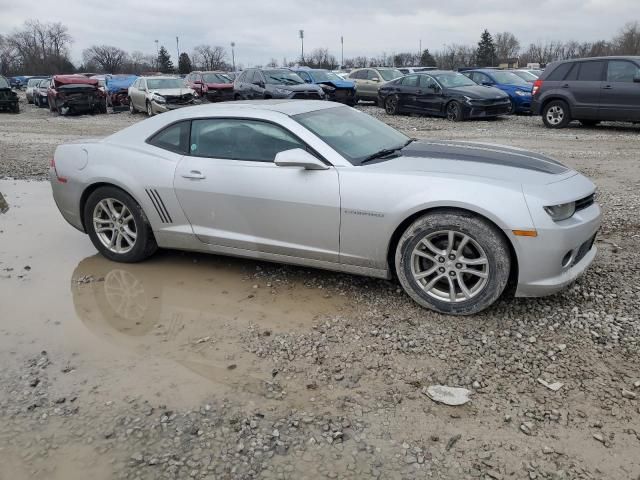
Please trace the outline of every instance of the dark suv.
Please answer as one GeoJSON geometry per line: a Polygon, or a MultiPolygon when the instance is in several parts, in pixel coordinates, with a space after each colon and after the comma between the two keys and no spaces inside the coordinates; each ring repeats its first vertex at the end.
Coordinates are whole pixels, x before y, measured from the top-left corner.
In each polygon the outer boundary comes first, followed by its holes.
{"type": "Polygon", "coordinates": [[[308,84],[299,76],[294,72],[288,69],[263,69],[251,68],[245,70],[238,76],[234,82],[234,96],[236,100],[265,99],[274,98],[281,99],[324,99],[324,94],[322,88],[314,84],[308,84]]]}
{"type": "Polygon", "coordinates": [[[593,126],[602,121],[619,121],[640,122],[640,57],[600,57],[556,62],[548,66],[538,80],[534,81],[532,106],[534,114],[541,114],[544,124],[549,128],[563,128],[573,120],[579,120],[584,126],[593,126]]]}

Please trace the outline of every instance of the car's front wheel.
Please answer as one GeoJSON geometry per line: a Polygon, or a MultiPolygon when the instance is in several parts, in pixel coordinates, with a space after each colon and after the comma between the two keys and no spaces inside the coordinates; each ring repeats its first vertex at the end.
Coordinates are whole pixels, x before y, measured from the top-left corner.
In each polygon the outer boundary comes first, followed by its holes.
{"type": "Polygon", "coordinates": [[[398,278],[405,291],[420,305],[442,313],[460,315],[474,314],[490,306],[502,293],[508,281],[511,265],[509,248],[501,232],[491,224],[469,212],[452,210],[426,214],[415,221],[404,233],[400,239],[395,254],[395,265],[398,278]]]}
{"type": "Polygon", "coordinates": [[[130,263],[140,261],[148,257],[156,251],[157,245],[150,225],[144,212],[138,203],[127,193],[115,187],[98,187],[87,199],[84,210],[85,228],[95,246],[102,255],[114,261],[130,263]]]}
{"type": "Polygon", "coordinates": [[[448,103],[446,107],[446,118],[450,121],[457,122],[463,120],[463,115],[462,108],[459,102],[455,101],[455,100],[448,103]]]}
{"type": "Polygon", "coordinates": [[[152,117],[154,115],[153,110],[151,103],[152,102],[147,101],[146,105],[146,109],[147,115],[148,117],[152,117]]]}
{"type": "Polygon", "coordinates": [[[129,110],[131,114],[135,114],[137,113],[137,109],[135,107],[131,98],[129,96],[129,110]]]}
{"type": "Polygon", "coordinates": [[[555,100],[550,102],[543,108],[542,115],[543,122],[547,128],[564,128],[572,121],[568,104],[561,100],[555,100]]]}
{"type": "Polygon", "coordinates": [[[398,100],[399,102],[397,95],[390,95],[385,99],[385,103],[384,104],[386,113],[390,115],[396,115],[399,111],[398,104],[398,100]]]}

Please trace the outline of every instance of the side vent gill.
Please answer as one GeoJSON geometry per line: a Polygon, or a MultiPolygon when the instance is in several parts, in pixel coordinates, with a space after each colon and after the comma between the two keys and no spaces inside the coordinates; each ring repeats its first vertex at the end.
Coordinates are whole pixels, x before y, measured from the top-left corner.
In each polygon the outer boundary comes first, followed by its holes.
{"type": "Polygon", "coordinates": [[[144,189],[150,199],[156,210],[160,218],[163,223],[173,223],[170,215],[160,195],[157,190],[153,189],[144,189]]]}

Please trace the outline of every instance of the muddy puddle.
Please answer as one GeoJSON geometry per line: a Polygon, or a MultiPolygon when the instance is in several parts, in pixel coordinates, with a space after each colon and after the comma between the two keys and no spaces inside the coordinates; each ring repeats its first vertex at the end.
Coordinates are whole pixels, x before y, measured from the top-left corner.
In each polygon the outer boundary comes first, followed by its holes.
{"type": "MultiPolygon", "coordinates": [[[[310,286],[303,270],[291,269],[274,279],[263,271],[282,267],[234,258],[169,251],[161,251],[151,259],[139,264],[117,264],[97,255],[88,238],[65,223],[54,205],[48,183],[0,181],[0,190],[8,205],[0,221],[0,359],[14,363],[44,351],[59,362],[69,364],[70,375],[63,376],[59,384],[100,401],[125,394],[188,407],[213,394],[228,394],[238,391],[263,396],[271,375],[254,355],[244,350],[241,337],[251,325],[268,335],[272,332],[306,329],[326,317],[346,312],[349,308],[347,298],[329,290],[310,286]],[[82,378],[101,379],[101,388],[83,392],[82,378]]],[[[314,276],[321,277],[330,273],[314,272],[314,276]]]]}

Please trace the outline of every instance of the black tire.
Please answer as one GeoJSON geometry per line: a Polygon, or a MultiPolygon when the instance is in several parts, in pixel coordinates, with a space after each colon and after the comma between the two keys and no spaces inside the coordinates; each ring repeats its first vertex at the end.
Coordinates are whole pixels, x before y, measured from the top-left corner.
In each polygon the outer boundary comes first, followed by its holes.
{"type": "Polygon", "coordinates": [[[515,115],[516,113],[516,106],[513,100],[510,100],[510,108],[508,114],[511,115],[515,115]]]}
{"type": "Polygon", "coordinates": [[[34,106],[39,107],[38,100],[36,96],[34,96],[33,101],[34,106]]]}
{"type": "Polygon", "coordinates": [[[399,113],[399,104],[398,106],[399,99],[397,95],[389,95],[384,102],[384,107],[387,114],[391,115],[395,115],[399,113]]]}
{"type": "Polygon", "coordinates": [[[585,127],[594,127],[601,123],[597,120],[579,120],[580,124],[585,127]]]}
{"type": "Polygon", "coordinates": [[[129,110],[131,114],[135,114],[137,113],[137,109],[135,107],[131,98],[129,96],[129,110]]]}
{"type": "Polygon", "coordinates": [[[102,255],[113,261],[128,263],[133,263],[141,261],[153,254],[158,248],[153,232],[146,215],[141,207],[129,194],[118,188],[109,186],[99,188],[92,192],[86,202],[83,214],[86,230],[93,244],[102,255]],[[126,206],[133,216],[133,222],[137,236],[132,248],[127,253],[117,253],[110,250],[103,244],[95,230],[93,218],[94,211],[99,202],[106,199],[114,199],[126,206]]]}
{"type": "Polygon", "coordinates": [[[356,95],[353,100],[353,106],[355,106],[359,103],[360,99],[357,95],[356,95]]]}
{"type": "Polygon", "coordinates": [[[570,110],[568,104],[562,100],[553,100],[545,105],[542,111],[542,118],[544,125],[548,128],[557,129],[566,127],[572,121],[570,110]]]}
{"type": "Polygon", "coordinates": [[[453,100],[446,105],[446,118],[450,121],[454,122],[458,122],[463,120],[463,112],[462,107],[459,102],[453,100]]]}
{"type": "Polygon", "coordinates": [[[395,254],[395,268],[400,283],[409,296],[422,306],[442,313],[456,315],[468,315],[477,313],[493,304],[503,292],[508,282],[511,266],[510,252],[505,238],[497,228],[485,220],[469,212],[456,210],[446,210],[423,215],[410,225],[399,240],[395,254]],[[450,231],[455,232],[454,247],[450,251],[456,258],[438,256],[428,249],[423,250],[434,258],[435,262],[422,257],[412,255],[419,245],[422,249],[424,239],[433,236],[434,242],[450,231]],[[437,267],[432,277],[424,277],[425,282],[437,282],[428,291],[414,277],[413,272],[417,261],[420,273],[437,267]],[[453,285],[455,301],[446,300],[437,294],[441,284],[448,289],[453,285]],[[460,257],[470,259],[485,257],[486,266],[460,264],[460,257]],[[466,299],[456,275],[460,275],[464,286],[472,294],[466,299]],[[470,238],[459,255],[457,250],[463,239],[463,234],[470,238]],[[486,278],[465,272],[481,269],[480,274],[486,274],[486,278]],[[483,252],[478,257],[474,256],[475,251],[483,252]]]}
{"type": "Polygon", "coordinates": [[[150,102],[148,100],[146,103],[146,113],[148,117],[152,117],[154,115],[152,107],[150,102]]]}

